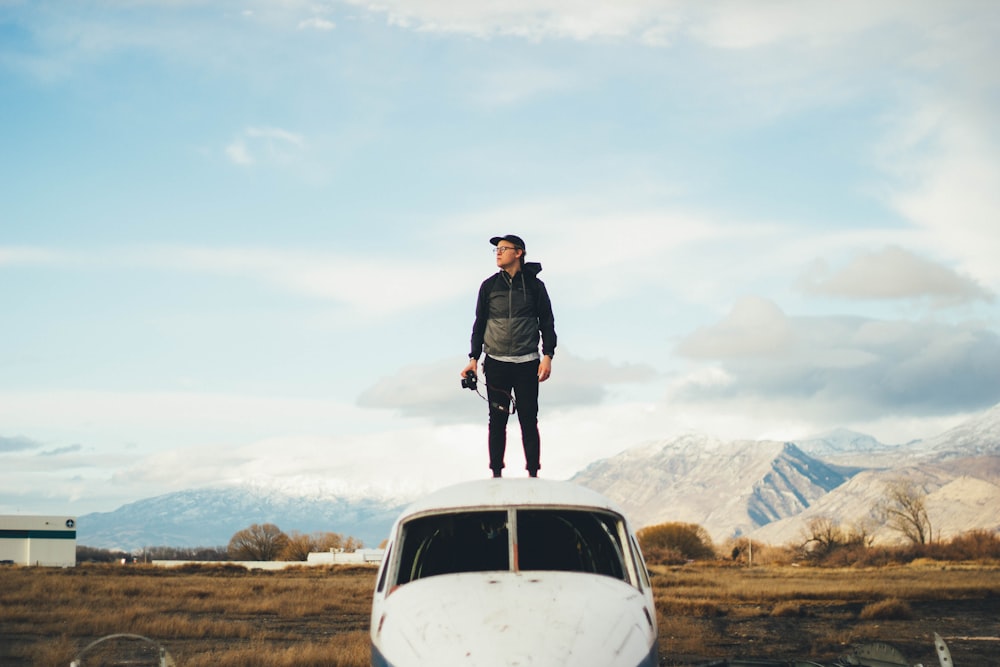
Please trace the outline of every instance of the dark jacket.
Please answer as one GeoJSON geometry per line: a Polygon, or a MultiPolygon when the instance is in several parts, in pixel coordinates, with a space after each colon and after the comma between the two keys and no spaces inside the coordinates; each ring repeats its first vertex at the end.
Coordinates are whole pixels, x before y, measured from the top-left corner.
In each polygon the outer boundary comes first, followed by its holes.
{"type": "Polygon", "coordinates": [[[478,359],[483,350],[490,356],[519,356],[538,352],[539,337],[542,343],[542,354],[552,356],[556,346],[556,337],[552,307],[545,285],[537,276],[542,268],[540,263],[528,261],[512,279],[504,269],[483,281],[479,290],[471,340],[470,357],[478,359]]]}

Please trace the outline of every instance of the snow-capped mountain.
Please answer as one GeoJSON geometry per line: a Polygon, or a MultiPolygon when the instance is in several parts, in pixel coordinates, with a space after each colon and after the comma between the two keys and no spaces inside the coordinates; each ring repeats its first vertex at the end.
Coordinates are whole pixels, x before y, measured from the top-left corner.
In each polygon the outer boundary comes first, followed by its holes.
{"type": "Polygon", "coordinates": [[[328,494],[276,488],[258,483],[238,486],[185,490],[134,502],[107,513],[93,513],[78,517],[77,525],[78,543],[88,546],[129,551],[151,546],[198,547],[226,546],[234,533],[255,524],[273,523],[286,532],[297,531],[302,533],[331,532],[360,539],[365,546],[374,547],[387,537],[392,523],[402,508],[402,503],[376,498],[347,498],[328,494]]]}
{"type": "Polygon", "coordinates": [[[843,428],[839,428],[827,433],[804,439],[794,441],[795,445],[811,456],[832,463],[843,465],[865,467],[876,467],[888,458],[901,453],[911,451],[917,443],[909,443],[905,446],[886,444],[869,435],[843,428]]]}
{"type": "Polygon", "coordinates": [[[597,490],[621,505],[638,526],[673,521],[701,524],[715,539],[746,533],[776,520],[797,514],[846,481],[851,471],[835,467],[806,454],[794,444],[774,441],[724,441],[697,434],[689,434],[658,443],[649,444],[594,463],[573,477],[572,481],[597,490]]]}
{"type": "Polygon", "coordinates": [[[888,484],[906,479],[924,491],[934,537],[946,538],[971,529],[1000,530],[1000,405],[938,436],[897,446],[885,445],[868,436],[844,430],[814,438],[783,444],[751,441],[721,442],[700,436],[687,436],[663,443],[647,444],[594,464],[578,474],[574,480],[599,490],[621,504],[639,526],[674,520],[702,524],[716,540],[747,534],[774,545],[803,540],[810,521],[818,517],[829,518],[847,528],[862,527],[878,540],[893,541],[900,537],[882,526],[876,511],[888,484]]]}
{"type": "MultiPolygon", "coordinates": [[[[774,545],[801,540],[810,520],[817,517],[830,518],[846,527],[862,523],[877,527],[873,512],[889,482],[906,478],[923,488],[935,536],[945,537],[972,529],[1000,530],[1000,409],[999,405],[936,437],[904,445],[886,445],[866,435],[844,430],[796,442],[720,440],[696,433],[641,445],[593,463],[572,477],[574,482],[593,488],[619,503],[637,527],[675,521],[701,524],[716,541],[747,534],[774,545]]],[[[234,533],[254,523],[274,523],[287,532],[334,532],[361,539],[366,546],[377,546],[387,535],[392,522],[410,497],[405,494],[389,500],[374,491],[367,495],[330,488],[318,480],[285,479],[274,482],[177,492],[128,504],[112,512],[83,515],[78,520],[78,542],[87,546],[133,550],[146,546],[225,546],[234,533]]]]}
{"type": "Polygon", "coordinates": [[[766,525],[753,532],[753,538],[769,544],[803,543],[810,523],[815,518],[830,518],[848,530],[862,529],[877,542],[900,542],[903,536],[886,527],[878,515],[877,508],[884,496],[887,485],[903,480],[914,484],[926,494],[925,501],[934,539],[948,538],[965,531],[976,529],[992,531],[1000,531],[1000,484],[974,476],[957,475],[944,468],[932,465],[917,465],[908,467],[868,470],[860,473],[800,513],[766,525]]]}
{"type": "Polygon", "coordinates": [[[882,526],[875,509],[882,498],[886,485],[903,480],[913,483],[926,493],[925,502],[935,538],[947,538],[962,532],[975,529],[1000,531],[1000,406],[996,406],[943,433],[919,442],[896,448],[882,449],[871,458],[872,468],[862,472],[799,514],[767,525],[756,531],[754,536],[765,542],[779,544],[801,540],[811,520],[818,517],[832,518],[845,527],[864,526],[877,541],[898,541],[900,537],[882,526]]]}
{"type": "Polygon", "coordinates": [[[1000,404],[923,443],[923,447],[929,455],[940,461],[957,458],[985,456],[994,457],[1000,456],[1000,404]]]}

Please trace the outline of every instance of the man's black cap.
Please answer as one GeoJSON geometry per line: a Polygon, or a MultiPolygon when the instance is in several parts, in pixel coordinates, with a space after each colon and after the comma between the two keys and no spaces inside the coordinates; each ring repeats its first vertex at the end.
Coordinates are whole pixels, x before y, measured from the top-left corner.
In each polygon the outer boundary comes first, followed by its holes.
{"type": "Polygon", "coordinates": [[[501,240],[504,240],[523,250],[526,250],[525,243],[519,236],[508,234],[509,235],[494,237],[490,239],[490,243],[496,247],[501,240]]]}

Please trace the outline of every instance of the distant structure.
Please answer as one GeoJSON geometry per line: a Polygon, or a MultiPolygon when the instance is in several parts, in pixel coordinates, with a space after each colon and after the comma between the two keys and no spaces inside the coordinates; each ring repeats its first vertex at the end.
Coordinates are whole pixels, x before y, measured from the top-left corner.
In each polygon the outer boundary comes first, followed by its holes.
{"type": "Polygon", "coordinates": [[[207,565],[239,565],[251,570],[280,570],[290,567],[305,567],[325,565],[359,564],[376,565],[380,564],[386,552],[382,549],[358,549],[349,553],[338,549],[332,549],[325,552],[309,552],[306,561],[203,561],[181,560],[155,560],[151,561],[153,565],[161,567],[177,567],[194,564],[207,565]]]}
{"type": "Polygon", "coordinates": [[[0,563],[30,566],[72,567],[76,565],[76,518],[62,516],[0,515],[0,563]]]}
{"type": "Polygon", "coordinates": [[[384,549],[365,549],[361,548],[351,552],[335,549],[331,549],[327,552],[310,552],[307,556],[307,564],[312,565],[335,564],[380,564],[384,556],[384,549]]]}

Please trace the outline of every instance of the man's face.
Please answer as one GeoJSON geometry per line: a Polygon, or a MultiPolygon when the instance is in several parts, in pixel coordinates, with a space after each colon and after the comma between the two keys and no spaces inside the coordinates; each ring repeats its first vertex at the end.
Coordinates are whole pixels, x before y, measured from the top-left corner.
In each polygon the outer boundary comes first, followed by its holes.
{"type": "Polygon", "coordinates": [[[506,240],[501,240],[496,247],[496,262],[498,267],[506,270],[519,265],[519,261],[522,251],[506,240]]]}

